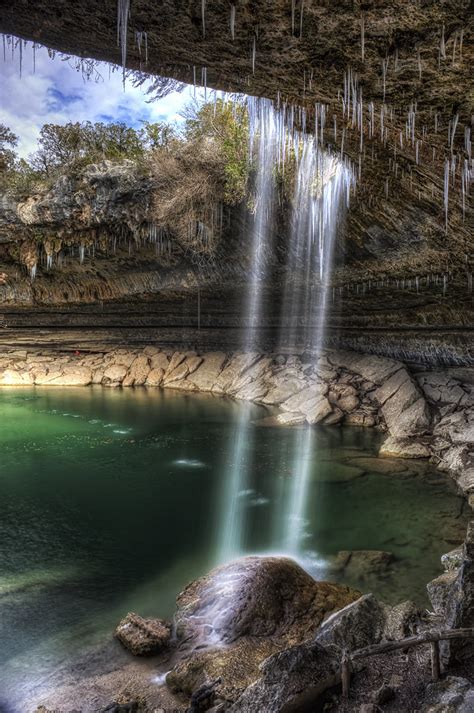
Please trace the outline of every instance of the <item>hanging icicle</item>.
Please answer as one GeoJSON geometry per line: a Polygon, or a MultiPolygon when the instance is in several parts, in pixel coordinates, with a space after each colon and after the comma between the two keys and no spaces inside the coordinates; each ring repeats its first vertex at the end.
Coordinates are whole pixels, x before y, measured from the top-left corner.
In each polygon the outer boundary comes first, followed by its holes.
{"type": "Polygon", "coordinates": [[[117,5],[117,43],[121,50],[121,54],[123,78],[123,83],[125,84],[126,63],[127,51],[127,40],[128,24],[130,9],[130,0],[118,0],[117,5]]]}
{"type": "Polygon", "coordinates": [[[206,36],[206,17],[205,19],[206,11],[206,0],[201,0],[201,4],[202,24],[202,35],[204,39],[206,36]]]}
{"type": "Polygon", "coordinates": [[[231,38],[233,42],[235,39],[235,27],[236,11],[236,7],[233,3],[230,8],[230,26],[231,38]]]}
{"type": "Polygon", "coordinates": [[[360,22],[361,26],[361,60],[364,61],[365,59],[365,19],[363,14],[362,13],[360,22]]]}

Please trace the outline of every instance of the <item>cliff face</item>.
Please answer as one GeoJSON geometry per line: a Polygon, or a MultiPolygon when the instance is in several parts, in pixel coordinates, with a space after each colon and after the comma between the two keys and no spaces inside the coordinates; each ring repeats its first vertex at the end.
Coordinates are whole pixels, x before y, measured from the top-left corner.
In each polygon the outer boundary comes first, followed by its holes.
{"type": "MultiPolygon", "coordinates": [[[[52,188],[15,201],[5,195],[0,202],[0,292],[4,322],[11,327],[96,327],[160,328],[169,343],[179,343],[185,329],[187,340],[204,348],[239,348],[244,324],[243,306],[248,289],[250,218],[245,205],[225,209],[224,227],[211,250],[192,249],[170,233],[163,234],[153,223],[153,211],[160,199],[163,174],[153,176],[130,161],[115,162],[105,161],[58,179],[52,188]]],[[[466,363],[473,359],[469,349],[472,320],[472,297],[463,272],[450,274],[446,285],[430,263],[416,280],[411,270],[406,277],[400,266],[404,246],[391,242],[389,251],[381,239],[376,245],[378,258],[393,259],[394,271],[371,272],[371,254],[356,247],[350,237],[351,213],[339,238],[334,283],[330,290],[327,343],[366,350],[415,361],[466,363]]],[[[270,350],[286,339],[280,328],[288,238],[289,206],[282,206],[275,224],[274,248],[263,293],[263,313],[260,347],[270,350]]],[[[306,319],[301,316],[301,340],[306,319]]],[[[286,347],[304,348],[303,342],[286,347]]]]}

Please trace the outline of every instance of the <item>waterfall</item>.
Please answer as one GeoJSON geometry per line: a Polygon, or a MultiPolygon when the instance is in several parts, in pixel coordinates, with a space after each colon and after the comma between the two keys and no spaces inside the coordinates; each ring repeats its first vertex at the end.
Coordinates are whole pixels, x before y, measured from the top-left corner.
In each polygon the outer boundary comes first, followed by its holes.
{"type": "MultiPolygon", "coordinates": [[[[256,346],[258,335],[257,329],[262,319],[262,290],[272,252],[271,243],[275,195],[274,169],[279,156],[281,135],[281,114],[274,109],[271,100],[248,97],[250,161],[256,161],[254,209],[249,249],[250,258],[249,267],[249,283],[244,311],[246,327],[242,342],[242,351],[249,351],[256,346]]],[[[247,488],[251,464],[249,460],[252,451],[251,438],[252,427],[247,410],[242,403],[230,447],[231,459],[229,466],[229,474],[225,476],[225,489],[223,494],[222,521],[220,526],[219,549],[218,560],[223,562],[239,555],[242,550],[242,543],[245,526],[243,510],[245,503],[244,495],[247,488]]]]}
{"type": "MultiPolygon", "coordinates": [[[[247,299],[244,308],[245,331],[242,340],[241,351],[250,352],[258,349],[258,328],[263,320],[263,291],[273,252],[272,239],[276,198],[275,169],[285,170],[285,162],[294,155],[296,176],[293,203],[287,275],[284,292],[284,308],[282,317],[281,338],[294,346],[301,337],[303,347],[311,353],[316,365],[322,346],[334,242],[340,218],[348,201],[353,173],[344,163],[320,149],[317,138],[296,131],[294,106],[275,109],[271,100],[248,98],[250,160],[255,163],[255,188],[253,221],[250,236],[247,299]],[[301,331],[298,323],[302,314],[304,319],[301,331]]],[[[252,438],[253,429],[246,408],[242,405],[230,446],[230,456],[223,480],[224,488],[218,539],[219,543],[218,562],[225,562],[243,553],[245,541],[245,498],[250,489],[252,438]]],[[[311,475],[314,429],[306,428],[295,432],[297,440],[295,460],[292,465],[293,476],[290,492],[284,495],[282,520],[274,537],[274,545],[290,554],[298,555],[304,533],[305,504],[311,475]]],[[[298,122],[304,127],[306,116],[301,110],[298,122]]]]}
{"type": "MultiPolygon", "coordinates": [[[[301,137],[300,142],[291,231],[280,339],[294,346],[298,344],[311,355],[313,364],[317,365],[323,345],[333,252],[337,230],[348,203],[352,178],[352,171],[339,160],[319,150],[312,137],[301,137]],[[299,325],[300,317],[304,322],[299,325]]],[[[315,433],[312,427],[296,430],[295,456],[292,466],[292,479],[289,493],[285,499],[286,510],[283,517],[283,532],[281,545],[285,552],[297,556],[301,554],[305,531],[305,506],[312,474],[312,459],[315,449],[315,433]]]]}

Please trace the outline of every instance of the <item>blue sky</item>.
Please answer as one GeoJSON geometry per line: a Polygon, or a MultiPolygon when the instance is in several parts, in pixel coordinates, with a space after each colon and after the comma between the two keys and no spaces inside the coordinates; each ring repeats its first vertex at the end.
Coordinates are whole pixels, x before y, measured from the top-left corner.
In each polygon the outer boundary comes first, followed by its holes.
{"type": "Polygon", "coordinates": [[[21,79],[19,53],[17,49],[12,59],[11,51],[6,53],[6,60],[0,53],[0,123],[5,124],[19,137],[18,153],[25,158],[36,149],[36,142],[41,126],[46,123],[56,123],[63,124],[69,121],[122,121],[133,127],[139,127],[141,121],[182,121],[181,112],[192,99],[194,89],[188,85],[182,93],[173,92],[163,99],[149,103],[145,91],[146,87],[134,88],[128,81],[123,89],[121,69],[111,72],[108,64],[97,65],[102,78],[98,81],[84,81],[82,75],[74,68],[74,60],[64,62],[58,55],[52,60],[45,48],[36,49],[35,68],[33,72],[33,57],[32,44],[23,49],[21,79]]]}

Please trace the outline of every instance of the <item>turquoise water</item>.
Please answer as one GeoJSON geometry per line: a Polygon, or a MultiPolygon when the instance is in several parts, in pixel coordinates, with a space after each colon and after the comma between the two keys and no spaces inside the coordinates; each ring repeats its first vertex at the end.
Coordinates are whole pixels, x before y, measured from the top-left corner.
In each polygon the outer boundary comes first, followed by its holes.
{"type": "MultiPolygon", "coordinates": [[[[265,409],[206,395],[192,395],[155,389],[111,390],[96,388],[41,388],[0,389],[0,709],[16,711],[17,695],[50,674],[60,664],[111,633],[120,618],[130,609],[145,615],[172,617],[175,597],[183,586],[216,564],[229,493],[228,484],[236,425],[243,407],[251,421],[246,440],[248,472],[245,488],[240,492],[243,552],[281,552],[283,525],[292,482],[296,429],[260,427],[256,422],[269,413],[265,409]]],[[[439,556],[462,539],[467,519],[462,511],[463,502],[446,479],[427,464],[374,458],[381,437],[371,430],[332,427],[315,429],[301,559],[314,576],[340,579],[394,602],[409,598],[425,604],[424,584],[440,572],[439,556]],[[377,549],[390,551],[397,558],[391,570],[363,581],[327,569],[338,550],[377,549]]]]}

